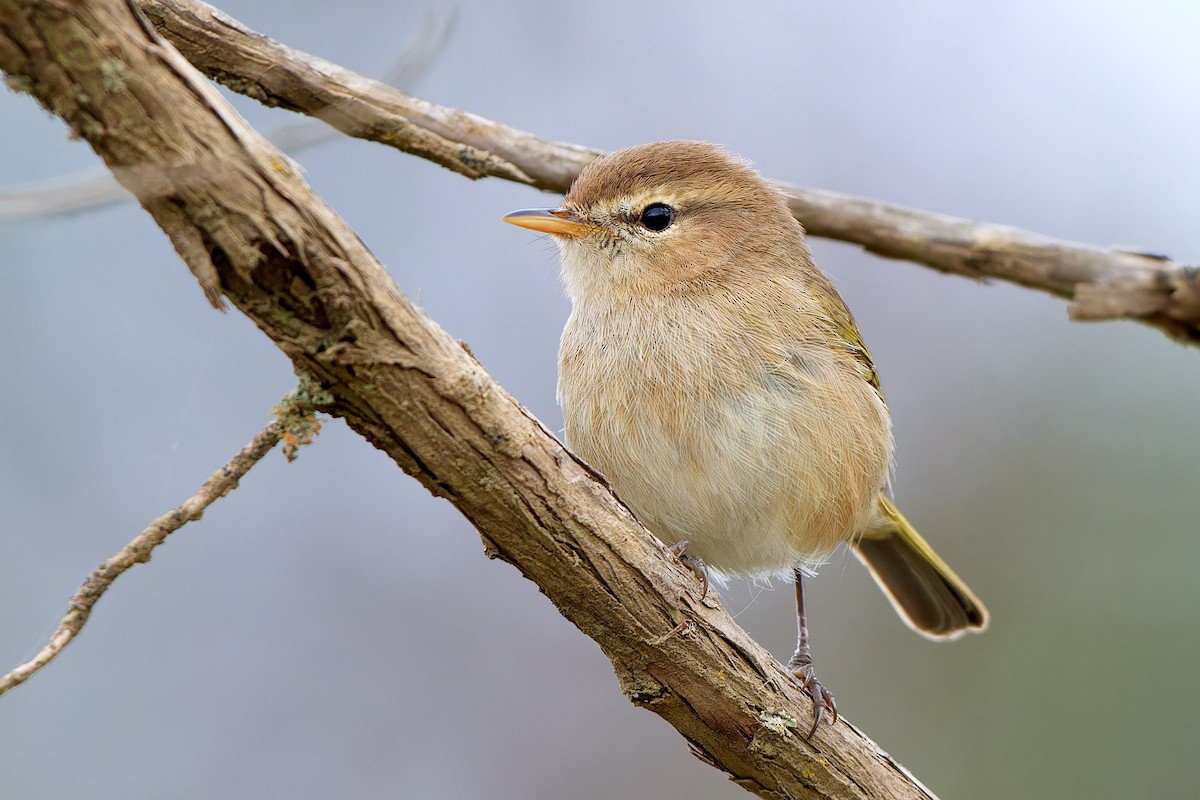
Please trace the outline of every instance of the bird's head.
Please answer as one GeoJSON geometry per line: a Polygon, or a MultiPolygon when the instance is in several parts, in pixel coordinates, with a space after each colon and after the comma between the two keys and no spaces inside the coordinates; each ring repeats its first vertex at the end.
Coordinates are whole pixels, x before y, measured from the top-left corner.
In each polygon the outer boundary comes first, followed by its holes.
{"type": "Polygon", "coordinates": [[[631,147],[596,159],[582,171],[559,208],[521,210],[503,217],[509,223],[551,235],[561,249],[564,280],[572,300],[577,303],[597,299],[620,300],[738,281],[752,281],[766,270],[795,270],[811,263],[801,227],[790,214],[783,196],[746,164],[715,145],[694,141],[667,141],[631,147]]]}

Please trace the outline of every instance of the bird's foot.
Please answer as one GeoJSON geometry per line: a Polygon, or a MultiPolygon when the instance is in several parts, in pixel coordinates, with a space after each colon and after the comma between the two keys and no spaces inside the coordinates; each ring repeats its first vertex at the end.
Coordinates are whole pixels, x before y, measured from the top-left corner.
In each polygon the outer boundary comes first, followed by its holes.
{"type": "Polygon", "coordinates": [[[701,602],[706,598],[709,584],[704,561],[699,557],[686,552],[689,542],[685,540],[676,543],[669,549],[679,559],[682,564],[700,580],[702,587],[701,602]]]}
{"type": "Polygon", "coordinates": [[[815,676],[811,659],[798,654],[791,659],[788,665],[789,669],[801,682],[802,687],[811,698],[813,705],[813,724],[805,739],[811,739],[827,710],[831,713],[830,724],[836,723],[838,716],[836,702],[833,695],[821,685],[815,676]]]}

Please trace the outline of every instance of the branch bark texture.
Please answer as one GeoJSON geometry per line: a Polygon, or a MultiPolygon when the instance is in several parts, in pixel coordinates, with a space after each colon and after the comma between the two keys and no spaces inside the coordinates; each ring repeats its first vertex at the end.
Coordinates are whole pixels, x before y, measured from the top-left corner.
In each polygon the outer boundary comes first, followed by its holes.
{"type": "Polygon", "coordinates": [[[811,724],[811,706],[792,678],[713,601],[702,602],[694,578],[634,520],[626,508],[490,377],[466,350],[407,300],[360,240],[306,185],[288,160],[244,124],[204,79],[123,0],[0,0],[0,66],[13,87],[32,94],[90,144],[169,236],[215,305],[230,301],[251,318],[296,364],[332,394],[326,410],[340,416],[433,492],[452,501],[479,529],[488,555],[513,563],[609,655],[626,696],[674,724],[699,757],[728,772],[742,787],[769,798],[927,798],[931,795],[876,745],[845,721],[819,728],[811,743],[796,735],[811,724]]]}
{"type": "MultiPolygon", "coordinates": [[[[348,135],[379,142],[431,160],[470,178],[500,177],[557,193],[564,193],[581,169],[601,151],[548,140],[476,115],[423,101],[316,57],[287,47],[253,31],[198,0],[138,0],[159,29],[198,69],[234,90],[264,102],[321,118],[348,135]]],[[[789,199],[791,210],[811,235],[853,243],[883,257],[908,260],[967,278],[1004,280],[1070,300],[1070,317],[1077,320],[1133,319],[1155,327],[1184,342],[1200,345],[1200,272],[1159,255],[1098,248],[1055,239],[1005,226],[977,222],[778,182],[789,199]]]]}

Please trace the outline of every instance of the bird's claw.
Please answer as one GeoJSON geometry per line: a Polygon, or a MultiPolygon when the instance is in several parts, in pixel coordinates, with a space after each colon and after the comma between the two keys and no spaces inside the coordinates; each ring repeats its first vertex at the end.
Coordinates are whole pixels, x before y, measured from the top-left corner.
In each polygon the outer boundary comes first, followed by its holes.
{"type": "Polygon", "coordinates": [[[675,543],[670,549],[680,562],[700,580],[702,587],[701,602],[705,599],[709,585],[704,561],[699,557],[686,552],[689,542],[685,540],[675,543]]]}
{"type": "Polygon", "coordinates": [[[812,700],[813,706],[813,724],[805,739],[811,739],[825,715],[827,708],[831,713],[830,724],[837,723],[838,713],[835,698],[815,677],[813,665],[809,663],[793,663],[788,665],[795,676],[800,679],[802,687],[812,700]]]}

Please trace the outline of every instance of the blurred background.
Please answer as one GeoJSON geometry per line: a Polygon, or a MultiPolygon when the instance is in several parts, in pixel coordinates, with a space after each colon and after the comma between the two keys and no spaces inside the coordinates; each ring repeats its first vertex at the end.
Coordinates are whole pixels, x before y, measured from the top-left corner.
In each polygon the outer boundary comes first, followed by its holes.
{"type": "MultiPolygon", "coordinates": [[[[483,558],[479,538],[461,517],[335,420],[292,466],[274,452],[232,493],[114,586],[79,639],[48,669],[0,700],[0,785],[10,798],[607,798],[740,798],[746,793],[692,756],[672,728],[623,699],[606,658],[510,566],[483,558]]],[[[1200,720],[1200,611],[1197,438],[1200,354],[1135,323],[1069,324],[1065,302],[1004,284],[983,285],[817,240],[817,260],[834,275],[873,350],[894,416],[899,459],[895,492],[906,513],[991,607],[989,632],[947,645],[924,642],[901,624],[853,558],[839,554],[810,585],[817,670],[846,715],[943,798],[1114,798],[1194,796],[1200,720]]],[[[1200,6],[1181,0],[1138,3],[1013,0],[1005,4],[816,2],[649,4],[463,3],[445,49],[411,91],[552,138],[608,149],[667,137],[712,139],[753,160],[767,176],[1100,245],[1136,245],[1194,262],[1200,255],[1194,188],[1200,184],[1200,6]]],[[[78,215],[0,224],[0,672],[40,649],[83,577],[157,516],[182,501],[268,421],[272,405],[295,384],[288,361],[239,313],[216,314],[152,220],[132,203],[78,215]]],[[[476,183],[382,146],[342,139],[297,154],[315,188],[352,224],[402,286],[554,431],[562,426],[554,395],[556,339],[567,314],[552,245],[498,221],[511,209],[555,203],[554,197],[493,179],[476,183]]],[[[257,30],[372,76],[384,73],[431,6],[363,0],[343,2],[228,0],[220,7],[257,30]]],[[[97,169],[97,159],[26,96],[0,95],[0,185],[9,186],[97,169]]],[[[794,645],[791,591],[733,584],[722,599],[758,640],[782,658],[794,645]]],[[[297,119],[235,97],[237,108],[266,132],[297,119]]]]}

